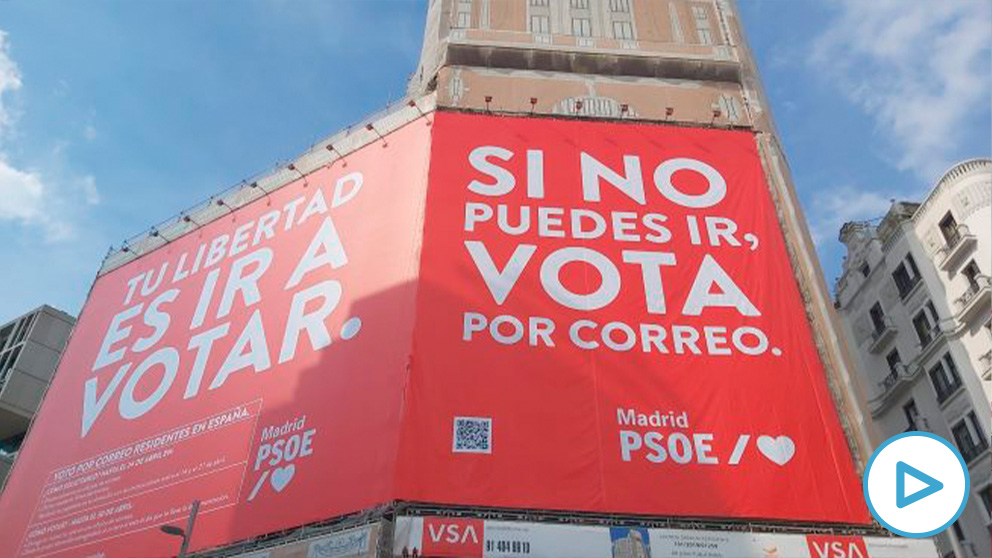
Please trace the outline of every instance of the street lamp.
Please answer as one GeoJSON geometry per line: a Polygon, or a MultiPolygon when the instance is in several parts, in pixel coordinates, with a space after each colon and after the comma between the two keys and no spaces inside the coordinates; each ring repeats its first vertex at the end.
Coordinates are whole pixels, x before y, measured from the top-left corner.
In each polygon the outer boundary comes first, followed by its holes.
{"type": "Polygon", "coordinates": [[[178,558],[186,558],[195,520],[199,509],[200,501],[196,499],[192,504],[187,523],[186,529],[173,525],[161,525],[159,530],[168,535],[181,537],[182,541],[178,558]]]}

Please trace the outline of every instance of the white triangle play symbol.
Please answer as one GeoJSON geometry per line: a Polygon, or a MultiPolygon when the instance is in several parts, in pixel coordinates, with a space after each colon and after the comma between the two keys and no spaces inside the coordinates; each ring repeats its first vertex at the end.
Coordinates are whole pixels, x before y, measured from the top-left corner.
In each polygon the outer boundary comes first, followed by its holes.
{"type": "Polygon", "coordinates": [[[924,489],[928,488],[929,485],[918,479],[908,474],[905,483],[905,496],[909,497],[910,496],[924,489]]]}

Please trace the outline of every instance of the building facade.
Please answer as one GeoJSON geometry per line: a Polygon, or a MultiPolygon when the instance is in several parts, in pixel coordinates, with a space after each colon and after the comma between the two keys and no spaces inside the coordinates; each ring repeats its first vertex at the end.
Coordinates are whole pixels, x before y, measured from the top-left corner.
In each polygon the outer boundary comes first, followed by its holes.
{"type": "Polygon", "coordinates": [[[31,421],[38,409],[54,373],[60,356],[64,348],[75,319],[67,314],[45,305],[0,326],[0,491],[4,484],[26,434],[31,421]]]}
{"type": "Polygon", "coordinates": [[[989,451],[992,349],[989,276],[992,265],[992,209],[992,164],[987,158],[961,162],[945,173],[922,203],[896,202],[880,222],[846,223],[839,234],[848,251],[843,273],[837,284],[837,305],[859,358],[874,426],[875,445],[903,431],[929,431],[955,443],[969,467],[973,496],[954,528],[937,537],[947,555],[984,556],[990,551],[991,473],[992,456],[989,451]]]}
{"type": "MultiPolygon", "coordinates": [[[[244,391],[255,398],[245,402],[256,404],[264,395],[269,406],[279,388],[288,389],[307,379],[311,384],[284,396],[285,409],[271,421],[260,411],[240,401],[235,415],[261,413],[262,432],[278,432],[282,425],[319,425],[320,444],[369,425],[413,424],[402,435],[375,431],[353,450],[335,452],[314,449],[313,459],[332,459],[321,470],[292,464],[268,469],[259,443],[269,440],[252,440],[250,432],[243,435],[248,439],[226,445],[245,451],[258,446],[254,469],[241,474],[229,486],[205,475],[189,478],[184,486],[156,493],[162,504],[150,497],[136,501],[152,510],[164,505],[166,511],[153,515],[157,524],[128,533],[131,538],[89,539],[88,533],[63,534],[58,529],[30,529],[29,555],[64,552],[68,556],[75,548],[91,549],[93,553],[108,551],[108,556],[125,556],[140,545],[162,554],[164,542],[157,528],[165,516],[171,524],[182,524],[182,513],[193,499],[215,492],[221,495],[204,502],[193,545],[204,556],[274,557],[302,554],[305,546],[314,555],[315,537],[320,537],[327,556],[364,556],[370,554],[395,556],[567,556],[569,558],[599,558],[613,554],[624,556],[673,555],[687,548],[711,548],[725,556],[760,557],[769,555],[811,556],[844,547],[851,556],[869,554],[875,558],[911,558],[935,555],[931,540],[895,540],[871,523],[867,511],[857,509],[862,504],[857,475],[869,456],[873,443],[862,378],[854,373],[856,367],[816,256],[753,58],[748,47],[735,3],[727,0],[426,0],[427,18],[421,59],[409,82],[408,98],[317,144],[298,158],[218,195],[128,241],[105,258],[89,304],[108,304],[102,309],[106,323],[94,321],[79,327],[94,328],[87,340],[93,345],[78,350],[79,369],[92,374],[82,380],[112,396],[114,386],[123,385],[123,392],[134,401],[139,374],[175,365],[179,357],[172,357],[197,343],[190,343],[190,330],[206,326],[199,302],[184,309],[198,308],[189,323],[193,326],[180,334],[168,329],[169,321],[146,321],[163,324],[161,332],[136,341],[145,347],[132,352],[149,352],[134,358],[151,359],[131,368],[110,350],[100,356],[98,337],[108,340],[107,348],[115,343],[122,348],[127,334],[120,320],[133,319],[138,324],[136,305],[118,310],[115,305],[130,304],[144,296],[152,307],[159,304],[169,312],[170,296],[188,298],[195,288],[185,288],[183,293],[162,292],[152,303],[151,297],[171,281],[203,281],[203,293],[213,290],[225,258],[223,244],[230,242],[228,257],[246,249],[250,228],[258,226],[253,243],[265,242],[265,237],[288,232],[295,235],[303,226],[313,226],[313,222],[302,224],[308,217],[329,211],[324,199],[315,193],[327,187],[331,210],[353,198],[361,202],[374,195],[375,171],[389,172],[394,161],[410,163],[413,171],[406,169],[389,177],[388,187],[394,188],[386,201],[366,210],[365,219],[355,219],[376,242],[351,243],[349,253],[358,262],[356,255],[371,245],[393,246],[395,239],[429,237],[425,230],[433,226],[431,239],[438,243],[455,239],[456,248],[411,272],[410,281],[371,294],[352,305],[365,313],[359,321],[350,318],[330,345],[331,335],[300,350],[314,361],[328,357],[334,348],[321,353],[317,349],[343,347],[344,352],[375,335],[375,310],[389,309],[391,322],[403,323],[405,306],[423,314],[416,317],[427,330],[442,322],[421,317],[439,308],[448,311],[457,307],[448,296],[458,290],[442,282],[419,279],[430,271],[454,269],[459,280],[477,290],[468,295],[482,294],[485,304],[491,304],[487,288],[499,290],[502,279],[480,288],[478,269],[456,267],[481,257],[474,253],[467,261],[464,249],[470,245],[458,241],[467,204],[460,205],[457,197],[431,199],[426,189],[428,175],[434,180],[434,164],[441,167],[474,161],[476,171],[489,168],[490,177],[504,176],[487,159],[512,157],[493,149],[480,159],[468,153],[459,153],[469,143],[486,147],[487,134],[505,133],[513,125],[516,134],[556,127],[555,142],[575,149],[576,130],[612,130],[616,137],[633,137],[639,129],[684,142],[680,149],[707,149],[708,142],[685,139],[734,137],[738,151],[755,164],[747,169],[750,180],[744,180],[738,194],[753,186],[756,199],[738,205],[744,209],[768,205],[744,216],[762,226],[763,238],[776,243],[773,263],[779,280],[795,304],[788,307],[791,323],[800,327],[780,337],[802,338],[802,364],[815,363],[810,374],[792,374],[777,386],[793,383],[794,392],[778,393],[782,412],[795,412],[794,395],[800,390],[815,395],[815,404],[800,406],[821,419],[816,426],[795,434],[814,440],[804,448],[806,463],[798,474],[784,466],[797,455],[795,444],[778,430],[791,426],[775,416],[767,417],[772,430],[745,434],[734,431],[739,451],[726,441],[722,465],[727,464],[727,476],[707,487],[713,494],[687,487],[680,498],[689,506],[698,504],[726,506],[724,513],[694,514],[671,507],[671,513],[637,512],[637,504],[652,496],[652,503],[660,508],[675,500],[664,491],[648,487],[666,476],[654,468],[661,455],[641,456],[640,463],[622,459],[614,430],[600,443],[595,428],[583,426],[590,417],[586,404],[590,393],[600,396],[594,389],[573,391],[577,378],[566,373],[560,383],[570,389],[556,391],[554,381],[537,389],[492,389],[485,394],[497,402],[483,411],[467,410],[464,415],[442,410],[465,394],[478,397],[471,384],[461,394],[443,391],[468,376],[443,377],[442,374],[462,372],[462,363],[431,367],[422,363],[464,350],[465,337],[444,338],[446,345],[404,356],[397,372],[358,393],[377,397],[400,386],[401,399],[395,406],[370,414],[369,419],[341,421],[349,428],[334,430],[335,424],[317,422],[342,409],[360,413],[356,401],[362,401],[346,389],[356,379],[379,371],[363,363],[320,362],[319,373],[306,376],[292,368],[291,353],[263,374],[238,374],[228,385],[247,385],[244,391]],[[560,473],[556,467],[572,464],[570,459],[545,459],[552,467],[528,463],[513,471],[495,459],[511,445],[504,442],[514,426],[519,448],[527,445],[525,462],[537,454],[547,455],[553,437],[589,445],[599,465],[585,466],[578,471],[584,476],[560,473]],[[387,208],[403,215],[401,206],[442,207],[456,224],[440,231],[436,212],[432,217],[418,216],[409,230],[388,234],[375,228],[387,208]],[[814,473],[844,471],[843,490],[821,490],[815,498],[804,497],[812,491],[784,489],[787,482],[808,482],[814,473]],[[753,489],[755,482],[727,482],[730,474],[752,466],[773,489],[762,495],[728,497],[717,492],[753,489]],[[618,513],[605,513],[599,501],[605,501],[605,476],[633,495],[618,513]],[[336,503],[342,492],[360,492],[368,486],[384,487],[374,499],[361,493],[353,500],[364,503],[347,508],[336,503]],[[571,498],[566,505],[519,505],[504,497],[512,490],[517,500],[526,504],[534,501],[531,493],[548,493],[545,502],[554,498],[571,498]],[[561,405],[577,415],[576,420],[563,420],[560,415],[550,412],[548,402],[573,396],[581,403],[561,405]],[[509,402],[510,410],[497,417],[491,409],[507,402],[503,398],[539,395],[530,398],[532,415],[523,415],[528,408],[520,398],[509,402]],[[459,491],[438,498],[422,487],[450,482],[459,491]],[[781,512],[788,505],[796,509],[809,504],[836,498],[807,515],[781,512]],[[614,539],[610,528],[618,525],[642,525],[641,531],[631,529],[628,538],[614,539]],[[367,173],[362,198],[347,177],[363,169],[367,173]],[[397,454],[395,469],[371,468],[356,460],[372,457],[374,466],[397,454]],[[566,436],[553,436],[534,427],[544,421],[550,427],[574,428],[566,436]],[[274,233],[270,214],[279,218],[281,207],[289,211],[285,228],[281,226],[274,233]],[[423,185],[425,198],[406,204],[403,197],[423,185]],[[645,484],[631,483],[628,465],[636,466],[645,484]],[[557,480],[584,479],[560,491],[551,485],[557,480]],[[373,483],[354,480],[368,471],[379,472],[373,483]],[[845,512],[850,520],[825,521],[826,514],[845,512]],[[741,465],[742,454],[748,446],[752,460],[732,471],[728,467],[741,465]],[[492,486],[497,473],[512,477],[501,486],[492,486]],[[578,497],[593,486],[601,492],[591,498],[578,497]],[[119,294],[122,273],[132,274],[125,281],[130,287],[119,294]],[[290,523],[285,518],[299,512],[306,520],[290,523]],[[308,416],[297,418],[319,396],[319,408],[311,406],[308,416]],[[825,458],[814,464],[808,456],[817,450],[825,458]],[[433,385],[410,388],[413,382],[431,379],[433,385]],[[251,382],[273,382],[253,393],[251,382]],[[490,488],[487,500],[477,496],[478,487],[490,488]],[[359,533],[336,539],[336,535],[358,527],[359,533]],[[293,506],[274,499],[287,497],[299,498],[293,506]],[[608,458],[615,467],[611,475],[602,468],[608,458]],[[333,389],[327,389],[327,380],[342,375],[333,389]],[[410,300],[420,301],[432,296],[435,303],[415,305],[410,300]],[[322,510],[323,515],[302,515],[302,511],[322,510]],[[71,537],[79,538],[78,546],[67,548],[71,537]],[[334,514],[319,507],[332,502],[334,514]],[[823,466],[833,455],[837,467],[823,466]],[[204,237],[199,248],[192,245],[194,238],[204,237]],[[167,336],[158,352],[150,349],[167,336]],[[281,513],[269,513],[268,501],[281,513]],[[536,439],[519,445],[525,435],[536,439]],[[302,212],[293,226],[296,207],[302,212]],[[363,374],[342,373],[362,368],[363,374]],[[375,531],[363,530],[363,526],[376,525],[375,531]],[[329,490],[329,478],[339,483],[329,490]],[[474,136],[471,123],[479,123],[474,136]],[[430,173],[422,165],[429,159],[430,173]],[[351,183],[351,190],[337,190],[351,183]],[[345,479],[343,469],[354,476],[345,479]],[[285,197],[298,194],[295,202],[285,197]],[[203,270],[216,265],[209,275],[203,270]],[[301,494],[301,485],[310,488],[301,494]],[[126,383],[123,378],[134,370],[126,383]]],[[[206,406],[230,393],[223,385],[235,367],[225,360],[223,379],[211,383],[203,392],[212,392],[200,399],[182,397],[170,386],[178,374],[148,375],[162,382],[161,392],[154,392],[164,408],[153,409],[154,405],[108,406],[100,434],[107,438],[100,451],[124,446],[144,436],[170,444],[184,442],[182,430],[162,437],[163,428],[179,428],[178,413],[163,412],[165,409],[182,409],[185,413],[219,412],[221,409],[206,406]],[[122,429],[105,426],[117,411],[129,412],[122,429]],[[162,422],[156,435],[141,429],[149,422],[143,414],[162,422]],[[115,431],[130,428],[130,438],[117,440],[115,431]]],[[[713,435],[701,433],[700,444],[690,443],[684,432],[667,438],[673,456],[667,464],[689,467],[715,465],[705,437],[713,435]],[[701,461],[691,463],[685,451],[702,452],[701,461]]],[[[234,290],[219,296],[227,309],[216,314],[231,320],[248,320],[257,329],[262,322],[256,309],[247,309],[263,298],[246,287],[238,297],[234,290]]],[[[488,377],[508,375],[533,366],[534,375],[555,367],[558,372],[575,370],[551,359],[550,366],[532,364],[550,353],[534,353],[511,364],[505,360],[511,351],[477,364],[507,367],[488,377]]],[[[581,366],[594,367],[597,358],[612,359],[615,373],[619,369],[632,374],[657,366],[659,361],[637,360],[636,351],[620,354],[632,347],[618,349],[618,355],[588,357],[593,352],[582,355],[581,366]]],[[[627,168],[627,156],[620,157],[622,173],[601,164],[598,171],[606,188],[620,190],[629,185],[628,195],[635,190],[635,173],[627,168]]],[[[531,169],[543,166],[543,154],[532,157],[529,145],[505,134],[500,141],[526,151],[528,194],[530,194],[531,169]]],[[[80,392],[79,381],[55,386],[68,404],[82,399],[99,405],[101,401],[80,392]]],[[[708,405],[712,394],[698,395],[701,415],[736,412],[733,404],[708,405]]],[[[627,398],[662,388],[660,382],[646,382],[643,375],[634,377],[639,389],[623,390],[627,398]]],[[[320,227],[321,235],[340,227],[342,237],[347,239],[359,228],[335,214],[336,226],[320,227]]],[[[76,441],[78,425],[45,424],[49,432],[76,441]]],[[[637,275],[630,283],[642,288],[638,293],[655,305],[657,291],[648,294],[646,275],[637,275]]],[[[515,343],[495,320],[488,330],[501,345],[515,343]]],[[[386,348],[397,345],[398,334],[365,353],[380,352],[388,357],[396,356],[386,348]]],[[[560,207],[544,207],[552,228],[560,227],[560,207]]],[[[238,465],[249,462],[239,453],[236,457],[203,458],[208,463],[236,462],[238,465]]],[[[39,451],[31,456],[46,467],[55,467],[58,460],[39,451]]],[[[240,363],[239,352],[245,348],[243,340],[230,347],[228,360],[240,363]]],[[[699,365],[681,378],[693,388],[701,382],[694,375],[703,368],[699,365]]],[[[39,523],[29,512],[14,510],[25,527],[39,523]]],[[[437,182],[430,186],[437,191],[443,184],[475,184],[463,177],[437,182]]],[[[226,322],[208,330],[218,337],[236,329],[226,322]]],[[[714,420],[721,428],[740,428],[745,420],[714,420]]],[[[279,292],[301,284],[296,275],[280,282],[279,292]]],[[[622,424],[615,408],[606,409],[603,420],[622,424]]],[[[289,306],[301,312],[306,305],[286,302],[273,311],[286,312],[289,306]]],[[[754,365],[757,360],[735,355],[732,365],[754,365]]],[[[344,259],[332,266],[314,264],[314,276],[326,272],[323,267],[344,267],[344,259]]],[[[318,261],[333,251],[316,249],[306,252],[318,261]]],[[[570,190],[585,195],[585,184],[581,177],[568,185],[581,185],[570,190]]],[[[509,269],[502,254],[498,264],[489,258],[489,268],[509,269]]],[[[729,384],[713,375],[707,380],[716,384],[714,393],[729,384]]],[[[768,359],[782,356],[782,350],[766,345],[768,359]]],[[[426,263],[427,240],[414,251],[426,263]]],[[[262,264],[250,271],[240,267],[246,277],[268,269],[262,264]]],[[[205,444],[199,451],[205,454],[226,444],[205,444]]],[[[62,463],[56,469],[68,477],[76,471],[62,463]]],[[[753,264],[747,274],[746,256],[741,275],[760,275],[753,264]]],[[[616,339],[601,338],[600,346],[620,346],[616,339]]],[[[199,379],[191,380],[187,392],[196,395],[199,379]]],[[[182,452],[164,453],[156,466],[165,467],[165,459],[182,452]]],[[[215,373],[218,366],[206,367],[201,363],[197,371],[215,373]]],[[[142,485],[147,479],[136,472],[133,485],[142,485]]],[[[128,513],[117,506],[106,511],[108,515],[128,513]]],[[[740,402],[740,392],[719,394],[740,402]]],[[[216,345],[230,345],[236,335],[216,342],[216,345]]],[[[46,502],[45,505],[58,512],[61,502],[46,502]]],[[[203,309],[211,304],[210,294],[201,298],[203,309]]],[[[647,176],[658,184],[658,167],[647,176]]],[[[693,366],[692,358],[682,359],[678,366],[693,366]]],[[[293,243],[293,250],[307,244],[306,238],[293,243]]],[[[790,371],[779,364],[776,372],[789,376],[790,371]]],[[[559,172],[545,173],[550,185],[559,172]]],[[[493,341],[479,352],[501,347],[493,341]]],[[[24,453],[26,459],[35,442],[31,439],[24,453]]],[[[169,465],[170,471],[196,468],[169,465]]],[[[360,288],[353,283],[343,290],[347,293],[360,288]]],[[[627,227],[619,216],[620,237],[627,227]]],[[[767,299],[775,299],[767,290],[759,294],[767,299]]],[[[656,156],[652,147],[637,147],[656,156]]],[[[632,210],[634,196],[624,201],[632,210]]],[[[542,267],[540,284],[552,274],[544,274],[542,267]]],[[[326,283],[333,283],[339,275],[331,275],[326,283]]],[[[716,153],[714,159],[727,157],[727,153],[716,153]]],[[[771,314],[757,317],[772,322],[771,314]]],[[[561,346],[571,340],[562,334],[561,346]]],[[[771,259],[770,250],[759,255],[771,259]]],[[[266,294],[266,302],[279,294],[266,294]]],[[[693,256],[702,261],[704,256],[693,252],[693,256]]],[[[502,324],[515,326],[508,318],[502,324]]],[[[462,354],[471,359],[471,349],[462,354]]],[[[374,283],[365,275],[363,283],[374,283]]],[[[624,308],[632,316],[631,304],[624,308]]],[[[430,340],[427,333],[418,340],[430,340]]],[[[567,152],[580,160],[579,153],[567,152]]],[[[544,291],[533,290],[544,298],[544,291]]]]}

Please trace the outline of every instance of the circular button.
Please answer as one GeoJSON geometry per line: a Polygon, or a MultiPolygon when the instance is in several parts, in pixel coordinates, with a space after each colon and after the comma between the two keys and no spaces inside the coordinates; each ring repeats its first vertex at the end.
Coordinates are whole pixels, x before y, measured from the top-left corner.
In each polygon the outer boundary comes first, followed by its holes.
{"type": "Polygon", "coordinates": [[[866,502],[873,516],[888,530],[904,537],[919,538],[933,536],[950,526],[963,512],[970,489],[970,480],[966,465],[957,449],[945,439],[930,433],[913,431],[901,434],[888,439],[871,456],[864,474],[863,485],[866,502]]]}

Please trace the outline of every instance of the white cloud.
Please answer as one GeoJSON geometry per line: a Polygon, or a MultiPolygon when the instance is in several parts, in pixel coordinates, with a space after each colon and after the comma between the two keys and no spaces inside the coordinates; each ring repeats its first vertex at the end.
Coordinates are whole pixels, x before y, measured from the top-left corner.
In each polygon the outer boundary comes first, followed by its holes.
{"type": "Polygon", "coordinates": [[[843,224],[850,221],[869,220],[884,216],[896,196],[891,196],[861,188],[847,185],[819,192],[810,206],[810,228],[813,239],[817,246],[824,247],[826,242],[834,242],[843,224]]]}
{"type": "Polygon", "coordinates": [[[71,226],[55,217],[55,212],[51,211],[46,201],[52,199],[39,174],[16,169],[0,158],[0,201],[0,221],[12,221],[27,225],[40,226],[45,232],[46,240],[55,241],[67,239],[71,233],[71,226]]]}
{"type": "Polygon", "coordinates": [[[85,201],[88,205],[99,205],[101,198],[99,192],[96,186],[94,177],[91,175],[87,175],[77,180],[78,187],[82,193],[85,201]]]}
{"type": "MultiPolygon", "coordinates": [[[[73,234],[72,215],[77,209],[80,198],[87,205],[99,204],[100,198],[94,178],[90,175],[59,180],[59,176],[43,176],[42,171],[18,169],[0,149],[0,223],[9,222],[42,229],[46,241],[60,241],[69,239],[73,234]]],[[[1,142],[12,129],[15,121],[7,103],[10,94],[20,89],[22,85],[20,70],[9,54],[9,42],[7,34],[0,29],[0,148],[4,146],[1,142]]],[[[66,144],[58,141],[52,151],[53,167],[57,169],[66,144]]]]}
{"type": "Polygon", "coordinates": [[[9,108],[5,102],[5,93],[16,91],[21,88],[22,84],[20,72],[16,64],[9,56],[9,41],[5,32],[0,31],[0,138],[2,138],[6,130],[11,126],[13,119],[9,108]]]}
{"type": "Polygon", "coordinates": [[[992,82],[989,59],[992,48],[992,4],[985,0],[837,0],[838,15],[814,42],[811,61],[849,99],[868,113],[893,154],[893,163],[898,169],[913,171],[927,183],[932,183],[954,160],[961,147],[961,137],[981,126],[981,133],[987,133],[988,122],[974,118],[975,114],[986,114],[992,82]]]}

